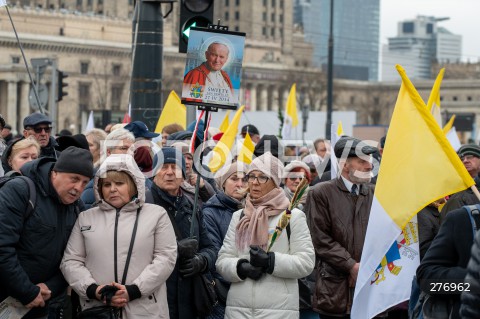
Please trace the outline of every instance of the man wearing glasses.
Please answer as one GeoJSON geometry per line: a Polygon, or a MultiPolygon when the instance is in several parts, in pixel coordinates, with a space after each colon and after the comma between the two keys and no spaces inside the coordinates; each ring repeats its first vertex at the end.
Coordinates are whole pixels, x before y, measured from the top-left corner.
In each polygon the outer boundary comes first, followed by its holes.
{"type": "MultiPolygon", "coordinates": [[[[466,144],[458,149],[457,153],[468,172],[475,181],[478,189],[480,180],[478,176],[480,172],[480,146],[473,144],[466,144]]],[[[447,213],[451,211],[463,207],[461,206],[478,204],[479,202],[473,191],[470,188],[452,195],[445,205],[442,209],[441,214],[441,219],[443,223],[447,213]]]]}
{"type": "Polygon", "coordinates": [[[26,117],[23,122],[24,130],[22,135],[26,138],[33,135],[41,147],[40,157],[49,157],[58,158],[60,153],[55,148],[57,145],[55,138],[50,135],[52,127],[52,122],[46,115],[39,113],[33,113],[26,117]]]}

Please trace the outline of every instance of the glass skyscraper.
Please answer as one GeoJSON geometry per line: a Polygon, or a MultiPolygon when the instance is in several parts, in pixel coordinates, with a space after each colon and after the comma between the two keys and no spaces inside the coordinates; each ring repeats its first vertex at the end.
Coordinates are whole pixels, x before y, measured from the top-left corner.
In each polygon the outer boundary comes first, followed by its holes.
{"type": "MultiPolygon", "coordinates": [[[[333,31],[334,35],[334,74],[335,78],[376,81],[378,80],[380,23],[380,0],[334,0],[334,9],[333,31]]],[[[314,44],[314,63],[326,70],[328,59],[328,44],[330,20],[330,0],[295,0],[294,22],[303,27],[306,40],[314,44]]]]}

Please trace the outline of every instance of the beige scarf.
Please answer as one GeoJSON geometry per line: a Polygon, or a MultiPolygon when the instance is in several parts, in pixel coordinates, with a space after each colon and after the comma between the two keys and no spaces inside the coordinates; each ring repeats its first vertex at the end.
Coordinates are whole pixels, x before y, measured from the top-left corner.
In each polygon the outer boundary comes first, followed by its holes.
{"type": "Polygon", "coordinates": [[[264,250],[267,248],[269,236],[268,232],[269,224],[268,218],[279,214],[288,208],[289,202],[282,188],[275,188],[267,194],[260,198],[254,200],[250,198],[250,194],[247,195],[243,218],[238,222],[237,227],[236,246],[239,251],[246,249],[251,245],[258,245],[264,250]]]}

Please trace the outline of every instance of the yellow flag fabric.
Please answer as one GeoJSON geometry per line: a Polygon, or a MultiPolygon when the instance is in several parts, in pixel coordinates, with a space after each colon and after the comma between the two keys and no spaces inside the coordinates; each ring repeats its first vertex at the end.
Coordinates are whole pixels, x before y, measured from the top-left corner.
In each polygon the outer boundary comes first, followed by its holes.
{"type": "Polygon", "coordinates": [[[181,104],[181,101],[178,95],[172,90],[169,95],[160,116],[155,129],[155,133],[161,133],[164,127],[168,125],[176,123],[180,125],[185,129],[186,127],[186,109],[185,105],[181,104]]]}
{"type": "Polygon", "coordinates": [[[384,150],[376,187],[375,196],[388,214],[399,228],[403,229],[409,220],[421,209],[436,200],[474,185],[474,182],[433,117],[426,107],[423,101],[401,66],[397,65],[397,69],[403,81],[389,128],[388,136],[389,142],[384,150]],[[399,196],[401,196],[402,205],[399,205],[399,196]],[[395,185],[395,191],[392,191],[391,185],[395,185]]]}
{"type": "Polygon", "coordinates": [[[454,114],[447,123],[444,127],[443,130],[444,133],[446,134],[452,129],[453,125],[456,115],[454,114]]]}
{"type": "Polygon", "coordinates": [[[224,133],[225,133],[229,125],[229,117],[230,111],[229,109],[226,113],[224,118],[219,128],[220,131],[224,133]]]}
{"type": "Polygon", "coordinates": [[[339,121],[337,127],[337,136],[340,137],[343,135],[344,135],[344,133],[342,123],[343,122],[339,121]]]}
{"type": "Polygon", "coordinates": [[[244,140],[242,147],[238,155],[237,160],[242,162],[246,164],[250,164],[252,162],[253,154],[255,147],[255,146],[249,134],[247,133],[244,140]]]}
{"type": "Polygon", "coordinates": [[[287,101],[286,109],[284,118],[284,122],[282,128],[282,136],[283,140],[292,138],[292,128],[296,127],[299,123],[298,118],[296,100],[296,84],[294,83],[291,88],[287,101]]]}
{"type": "Polygon", "coordinates": [[[225,163],[235,141],[241,116],[245,106],[241,106],[237,111],[230,125],[220,140],[217,144],[212,151],[213,153],[209,166],[210,169],[213,173],[220,169],[225,163]]]}
{"type": "Polygon", "coordinates": [[[430,110],[433,116],[437,122],[440,127],[442,127],[442,121],[440,103],[440,90],[441,82],[442,82],[445,70],[443,67],[438,74],[431,92],[429,98],[427,105],[427,109],[430,110]]]}

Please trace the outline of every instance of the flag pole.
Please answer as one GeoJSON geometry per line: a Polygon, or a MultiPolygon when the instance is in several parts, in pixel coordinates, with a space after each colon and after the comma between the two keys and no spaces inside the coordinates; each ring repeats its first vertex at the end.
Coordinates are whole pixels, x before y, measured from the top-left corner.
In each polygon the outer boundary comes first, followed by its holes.
{"type": "Polygon", "coordinates": [[[20,49],[27,72],[31,82],[36,101],[38,105],[39,109],[41,113],[44,113],[40,102],[38,93],[35,85],[33,85],[34,83],[33,79],[28,66],[23,48],[18,36],[13,20],[11,16],[7,5],[5,7],[10,21],[18,44],[20,49]]]}
{"type": "Polygon", "coordinates": [[[474,186],[471,186],[471,189],[476,196],[479,201],[480,199],[480,193],[477,188],[476,185],[472,185],[474,186]]]}

